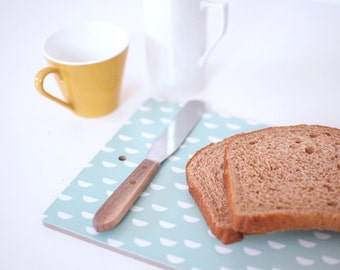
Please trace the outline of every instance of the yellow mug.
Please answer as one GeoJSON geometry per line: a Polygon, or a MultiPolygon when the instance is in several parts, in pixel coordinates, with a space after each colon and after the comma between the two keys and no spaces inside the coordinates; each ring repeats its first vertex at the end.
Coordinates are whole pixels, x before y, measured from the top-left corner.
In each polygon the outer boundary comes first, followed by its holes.
{"type": "Polygon", "coordinates": [[[46,39],[43,46],[43,53],[50,66],[43,69],[38,72],[35,78],[35,87],[42,95],[59,104],[71,110],[79,116],[88,117],[98,117],[109,113],[118,107],[125,64],[128,49],[129,37],[127,31],[120,27],[109,23],[96,22],[70,27],[57,31],[46,39]],[[44,88],[44,80],[48,74],[54,74],[58,84],[62,91],[64,100],[53,95],[44,88]]]}

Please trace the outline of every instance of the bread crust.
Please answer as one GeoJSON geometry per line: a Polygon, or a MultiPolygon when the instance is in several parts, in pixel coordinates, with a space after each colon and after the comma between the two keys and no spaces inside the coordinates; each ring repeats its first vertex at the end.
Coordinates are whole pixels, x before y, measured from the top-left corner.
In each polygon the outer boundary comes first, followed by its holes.
{"type": "Polygon", "coordinates": [[[223,180],[224,147],[227,142],[226,140],[215,144],[213,143],[206,146],[195,153],[188,162],[186,166],[186,174],[189,192],[200,210],[212,234],[224,244],[230,244],[242,240],[243,236],[240,232],[234,231],[231,227],[228,209],[227,197],[223,180]],[[212,166],[208,168],[204,158],[211,154],[211,160],[212,166]],[[217,148],[220,155],[216,156],[217,148]]]}
{"type": "Polygon", "coordinates": [[[313,125],[296,125],[298,126],[274,127],[268,128],[233,137],[230,138],[225,150],[224,173],[224,181],[227,193],[231,224],[232,228],[245,234],[259,234],[277,231],[290,230],[305,230],[314,229],[340,231],[340,130],[335,128],[313,125]],[[296,139],[296,154],[292,148],[288,149],[283,146],[277,148],[277,153],[271,148],[273,143],[284,144],[293,138],[292,133],[301,139],[306,132],[306,141],[296,139]],[[273,172],[268,172],[272,159],[271,155],[281,162],[273,172]],[[245,162],[241,163],[242,159],[249,161],[248,155],[259,161],[251,166],[245,162]],[[264,197],[268,195],[277,197],[269,200],[276,202],[267,205],[264,197]],[[256,147],[242,144],[244,141],[248,143],[256,137],[256,147]],[[295,165],[297,172],[291,176],[287,169],[295,165]],[[258,149],[261,149],[262,156],[256,156],[258,149]],[[249,180],[251,174],[249,170],[253,170],[254,178],[249,180]],[[268,142],[267,135],[275,135],[268,142]],[[333,172],[329,173],[331,167],[336,166],[333,172]],[[245,209],[246,202],[251,210],[245,209]],[[328,149],[332,156],[328,156],[326,149],[328,149]],[[286,165],[282,160],[292,164],[286,165]],[[265,145],[268,148],[259,148],[265,145]],[[310,194],[315,194],[313,199],[310,194]],[[313,138],[320,136],[318,140],[313,138]],[[291,198],[290,204],[287,198],[291,198]],[[239,175],[244,173],[243,178],[239,175]],[[271,158],[266,159],[265,155],[271,158]]]}

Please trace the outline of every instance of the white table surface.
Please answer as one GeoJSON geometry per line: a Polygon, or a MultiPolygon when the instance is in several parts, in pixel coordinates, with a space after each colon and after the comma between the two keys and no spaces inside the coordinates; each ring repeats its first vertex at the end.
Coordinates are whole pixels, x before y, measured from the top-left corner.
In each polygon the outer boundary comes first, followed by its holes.
{"type": "MultiPolygon", "coordinates": [[[[0,93],[1,165],[0,212],[1,216],[0,235],[0,269],[158,269],[155,267],[44,227],[41,221],[44,211],[92,157],[112,136],[144,100],[154,95],[148,88],[143,29],[142,0],[73,0],[30,0],[26,1],[14,0],[3,2],[0,6],[0,30],[1,36],[0,63],[1,89],[0,93]],[[120,107],[109,115],[95,119],[80,118],[58,105],[42,97],[34,88],[34,76],[39,69],[47,66],[41,52],[41,44],[47,35],[61,27],[87,21],[108,21],[122,25],[130,32],[131,40],[125,75],[120,107]]],[[[313,123],[340,127],[340,2],[335,0],[299,0],[275,1],[229,0],[230,12],[228,33],[213,52],[208,62],[209,84],[205,90],[195,97],[208,101],[210,109],[272,125],[288,125],[300,123],[313,123]]],[[[58,92],[51,78],[50,86],[58,92]]]]}

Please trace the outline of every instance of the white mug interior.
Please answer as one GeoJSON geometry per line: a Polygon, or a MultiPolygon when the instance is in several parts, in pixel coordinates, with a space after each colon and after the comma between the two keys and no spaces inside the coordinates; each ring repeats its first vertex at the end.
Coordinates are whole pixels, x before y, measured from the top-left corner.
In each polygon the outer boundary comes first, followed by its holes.
{"type": "Polygon", "coordinates": [[[126,30],[119,26],[110,23],[94,22],[96,23],[91,23],[64,28],[54,33],[47,38],[43,46],[43,52],[45,57],[55,62],[73,65],[95,64],[96,63],[108,60],[118,55],[128,47],[129,40],[129,36],[126,30]]]}

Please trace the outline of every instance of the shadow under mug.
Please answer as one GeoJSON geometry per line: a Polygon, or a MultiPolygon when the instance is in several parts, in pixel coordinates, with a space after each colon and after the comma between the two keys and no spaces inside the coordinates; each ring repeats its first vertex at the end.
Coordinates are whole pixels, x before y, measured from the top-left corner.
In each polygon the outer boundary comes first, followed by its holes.
{"type": "Polygon", "coordinates": [[[53,34],[47,38],[43,46],[43,53],[50,66],[39,71],[35,78],[35,87],[42,95],[59,104],[69,109],[80,116],[87,117],[98,117],[109,113],[118,107],[125,64],[128,49],[129,37],[127,32],[122,27],[107,23],[90,23],[82,25],[76,26],[63,29],[53,34]],[[57,82],[63,94],[64,100],[60,99],[49,92],[44,88],[44,79],[50,74],[54,74],[57,82]]]}

